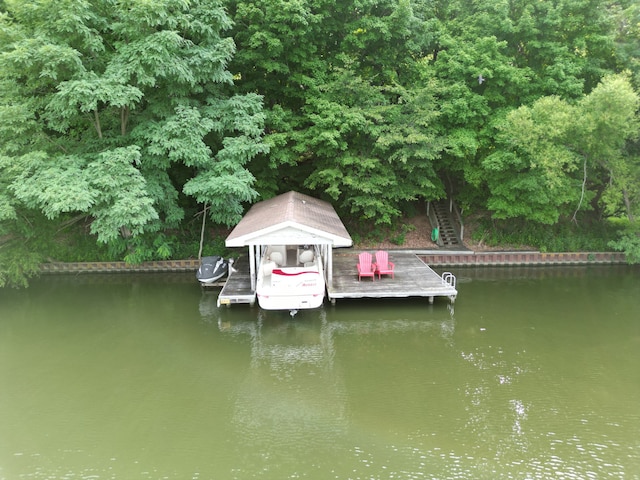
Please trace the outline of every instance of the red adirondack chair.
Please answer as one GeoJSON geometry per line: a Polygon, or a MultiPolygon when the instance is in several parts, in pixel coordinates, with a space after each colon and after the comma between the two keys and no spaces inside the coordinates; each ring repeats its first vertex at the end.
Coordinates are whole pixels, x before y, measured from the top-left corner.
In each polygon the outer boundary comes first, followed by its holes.
{"type": "Polygon", "coordinates": [[[381,278],[381,275],[391,275],[394,279],[394,263],[388,260],[388,252],[380,250],[375,253],[375,263],[376,267],[375,271],[378,275],[379,279],[381,278]]]}
{"type": "Polygon", "coordinates": [[[375,281],[375,265],[372,261],[372,255],[367,252],[363,252],[359,254],[359,261],[357,265],[358,275],[360,281],[362,277],[370,277],[375,281]]]}

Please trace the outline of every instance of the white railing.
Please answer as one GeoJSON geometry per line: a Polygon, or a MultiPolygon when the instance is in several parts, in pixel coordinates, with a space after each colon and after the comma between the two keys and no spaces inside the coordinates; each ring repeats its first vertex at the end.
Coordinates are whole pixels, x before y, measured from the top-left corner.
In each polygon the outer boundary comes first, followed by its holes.
{"type": "Polygon", "coordinates": [[[454,288],[456,287],[456,279],[455,275],[450,272],[444,272],[442,275],[442,279],[443,283],[450,286],[454,288]]]}

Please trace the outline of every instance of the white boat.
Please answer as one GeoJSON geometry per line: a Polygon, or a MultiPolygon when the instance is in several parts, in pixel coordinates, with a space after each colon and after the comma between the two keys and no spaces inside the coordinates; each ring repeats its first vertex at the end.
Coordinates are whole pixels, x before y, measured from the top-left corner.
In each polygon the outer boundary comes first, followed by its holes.
{"type": "Polygon", "coordinates": [[[324,301],[325,291],[325,279],[321,256],[318,248],[313,246],[279,245],[269,245],[263,253],[257,277],[256,294],[260,307],[266,310],[291,310],[319,308],[324,301]]]}

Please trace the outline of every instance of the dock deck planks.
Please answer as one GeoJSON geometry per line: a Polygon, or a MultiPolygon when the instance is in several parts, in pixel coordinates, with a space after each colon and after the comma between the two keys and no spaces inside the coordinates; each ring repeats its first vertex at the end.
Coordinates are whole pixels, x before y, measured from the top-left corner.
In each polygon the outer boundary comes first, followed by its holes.
{"type": "Polygon", "coordinates": [[[389,251],[389,260],[395,264],[395,279],[384,275],[379,280],[377,276],[373,282],[370,278],[364,278],[359,281],[356,267],[358,260],[357,253],[351,252],[345,253],[334,251],[333,258],[333,280],[332,285],[327,285],[328,298],[333,302],[337,299],[348,298],[389,298],[412,297],[428,297],[431,302],[435,296],[449,297],[452,302],[457,294],[456,288],[443,281],[442,277],[432,269],[414,253],[389,251]]]}
{"type": "MultiPolygon", "coordinates": [[[[424,297],[428,297],[430,302],[436,297],[447,297],[453,302],[457,294],[456,288],[443,281],[442,277],[432,269],[414,253],[389,251],[389,258],[395,265],[395,279],[385,275],[379,280],[376,275],[374,282],[369,278],[358,280],[357,270],[358,252],[352,251],[343,252],[336,249],[333,254],[333,283],[327,285],[328,299],[334,303],[338,299],[424,297]]],[[[247,258],[242,257],[233,265],[236,270],[229,275],[218,297],[218,305],[243,304],[249,304],[253,305],[256,301],[256,293],[251,288],[251,282],[248,262],[247,258]]]]}
{"type": "Polygon", "coordinates": [[[235,271],[230,272],[224,285],[219,294],[217,302],[218,306],[222,305],[239,304],[248,304],[253,305],[256,300],[256,292],[251,287],[251,281],[249,263],[247,257],[242,257],[234,263],[233,267],[235,271]]]}

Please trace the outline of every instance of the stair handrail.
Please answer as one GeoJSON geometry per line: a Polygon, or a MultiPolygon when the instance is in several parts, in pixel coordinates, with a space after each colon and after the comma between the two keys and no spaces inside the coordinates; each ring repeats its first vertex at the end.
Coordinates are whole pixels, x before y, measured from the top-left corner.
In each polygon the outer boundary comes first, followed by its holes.
{"type": "MultiPolygon", "coordinates": [[[[427,215],[431,224],[432,228],[437,228],[440,232],[440,226],[437,220],[435,213],[431,208],[431,201],[427,201],[427,215]]],[[[444,247],[444,242],[439,234],[436,239],[436,244],[440,247],[444,247]]]]}
{"type": "Polygon", "coordinates": [[[449,207],[450,213],[454,213],[453,214],[459,225],[459,226],[454,223],[453,225],[458,235],[461,242],[463,241],[464,229],[464,225],[461,213],[452,197],[449,197],[449,207]]]}

